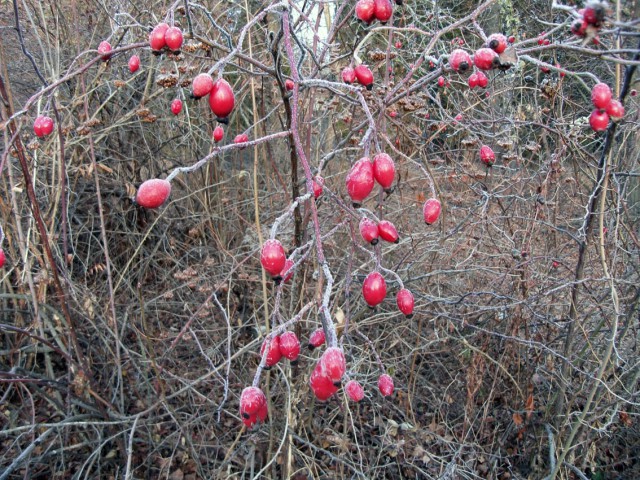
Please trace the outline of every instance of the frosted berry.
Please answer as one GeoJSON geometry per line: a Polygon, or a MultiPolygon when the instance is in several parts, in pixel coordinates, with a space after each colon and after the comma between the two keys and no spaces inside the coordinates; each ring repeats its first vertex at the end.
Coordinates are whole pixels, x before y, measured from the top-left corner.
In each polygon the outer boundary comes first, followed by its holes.
{"type": "Polygon", "coordinates": [[[470,75],[468,79],[468,87],[472,89],[478,86],[478,77],[477,73],[474,73],[470,75]]]}
{"type": "Polygon", "coordinates": [[[362,293],[366,302],[370,307],[374,307],[382,302],[386,295],[386,282],[380,273],[375,271],[368,274],[363,283],[362,293]]]}
{"type": "Polygon", "coordinates": [[[149,43],[151,48],[153,52],[157,54],[164,49],[166,45],[165,36],[166,31],[169,29],[169,25],[165,23],[160,23],[153,29],[149,36],[149,43]]]}
{"type": "Polygon", "coordinates": [[[390,243],[399,243],[399,236],[395,226],[391,222],[386,220],[381,220],[378,225],[378,230],[380,238],[390,243]]]}
{"type": "Polygon", "coordinates": [[[310,378],[310,386],[317,399],[324,402],[337,392],[338,388],[330,379],[323,374],[320,362],[318,362],[313,371],[310,378]]]}
{"type": "Polygon", "coordinates": [[[197,99],[203,97],[211,92],[213,88],[214,83],[212,78],[209,74],[205,73],[201,73],[194,78],[192,82],[192,96],[197,99]]]}
{"type": "Polygon", "coordinates": [[[394,391],[394,384],[393,380],[390,376],[386,374],[382,374],[378,380],[378,387],[381,394],[385,397],[392,395],[394,391]]]}
{"type": "Polygon", "coordinates": [[[361,85],[365,86],[368,90],[372,90],[373,86],[373,82],[374,80],[372,72],[367,65],[362,64],[357,66],[354,70],[356,78],[361,85]]]}
{"type": "Polygon", "coordinates": [[[486,145],[482,145],[480,149],[480,157],[481,161],[489,167],[490,167],[494,164],[495,160],[495,155],[493,151],[490,147],[486,145]]]}
{"type": "Polygon", "coordinates": [[[290,259],[286,259],[285,264],[279,276],[283,278],[282,283],[287,283],[293,276],[294,270],[291,268],[294,266],[294,262],[290,259]]]}
{"type": "Polygon", "coordinates": [[[174,115],[178,115],[181,112],[182,108],[182,101],[179,99],[174,99],[171,103],[171,110],[174,115]]]}
{"type": "Polygon", "coordinates": [[[499,58],[496,52],[489,48],[481,48],[475,52],[474,57],[474,62],[477,68],[484,70],[489,70],[495,67],[499,64],[499,58]]]}
{"type": "Polygon", "coordinates": [[[284,248],[279,240],[273,239],[269,239],[264,242],[261,252],[260,260],[263,267],[271,276],[279,278],[280,273],[285,265],[286,257],[284,248]]]}
{"type": "Polygon", "coordinates": [[[382,23],[386,23],[391,17],[393,12],[393,7],[390,0],[375,0],[375,12],[374,14],[376,19],[382,23]]]}
{"type": "Polygon", "coordinates": [[[454,49],[449,56],[449,64],[452,69],[457,72],[464,72],[468,70],[472,64],[470,56],[467,52],[461,49],[454,49]]]}
{"type": "Polygon", "coordinates": [[[438,219],[440,215],[441,211],[441,205],[439,201],[435,198],[431,198],[426,201],[423,207],[423,215],[425,222],[429,225],[435,223],[438,219]]]}
{"type": "Polygon", "coordinates": [[[618,100],[612,99],[606,109],[606,112],[613,121],[619,121],[623,117],[625,112],[624,107],[618,100]]]}
{"type": "Polygon", "coordinates": [[[140,65],[140,60],[139,56],[135,55],[132,55],[129,60],[128,62],[128,66],[130,73],[134,73],[135,72],[139,69],[140,65]]]}
{"type": "Polygon", "coordinates": [[[6,256],[4,251],[0,247],[0,267],[1,269],[4,265],[6,261],[6,256]]]}
{"type": "Polygon", "coordinates": [[[597,109],[590,114],[589,121],[591,127],[594,131],[599,132],[606,130],[608,125],[609,119],[609,115],[604,111],[597,109]]]}
{"type": "Polygon", "coordinates": [[[292,91],[294,88],[294,84],[293,80],[289,79],[286,79],[285,82],[285,89],[289,91],[292,91]]]}
{"type": "Polygon", "coordinates": [[[266,338],[262,345],[260,353],[261,357],[263,357],[267,349],[268,349],[265,360],[265,368],[269,368],[278,363],[282,357],[282,353],[280,349],[280,336],[273,336],[270,342],[266,338]]]}
{"type": "Polygon", "coordinates": [[[388,194],[391,190],[391,187],[393,183],[395,174],[395,164],[392,158],[387,153],[378,153],[373,160],[373,172],[374,178],[388,194]]]}
{"type": "Polygon", "coordinates": [[[501,54],[506,50],[507,46],[507,38],[502,34],[498,33],[494,33],[488,37],[487,42],[488,47],[495,51],[496,53],[501,54]]]}
{"type": "Polygon", "coordinates": [[[280,350],[283,356],[291,361],[295,361],[298,357],[300,352],[300,343],[295,333],[291,331],[287,331],[280,335],[280,350]]]}
{"type": "Polygon", "coordinates": [[[355,71],[354,69],[350,67],[345,67],[347,68],[344,68],[341,74],[343,82],[349,84],[350,84],[356,81],[356,76],[355,71]]]}
{"type": "Polygon", "coordinates": [[[347,394],[351,401],[357,402],[361,401],[364,397],[364,390],[360,383],[355,380],[350,380],[345,386],[344,388],[347,394]]]}
{"type": "Polygon", "coordinates": [[[592,102],[594,106],[599,109],[606,109],[608,106],[612,98],[612,92],[609,86],[603,83],[598,83],[592,88],[591,97],[592,102]]]}
{"type": "Polygon", "coordinates": [[[105,61],[109,60],[111,57],[111,52],[112,48],[109,42],[105,41],[103,41],[99,44],[98,49],[98,53],[102,56],[102,60],[105,61]]]}
{"type": "Polygon", "coordinates": [[[218,125],[214,130],[213,133],[213,138],[216,143],[220,142],[223,138],[224,136],[224,130],[222,126],[218,125]]]}
{"type": "Polygon", "coordinates": [[[365,199],[371,192],[375,183],[372,163],[368,157],[363,157],[354,164],[350,170],[345,180],[348,193],[354,204],[357,205],[365,199]]]}
{"type": "Polygon", "coordinates": [[[174,26],[169,28],[165,32],[165,37],[164,37],[166,45],[169,49],[175,53],[179,53],[183,43],[183,36],[182,32],[180,28],[174,26]]]}
{"type": "Polygon", "coordinates": [[[320,363],[323,374],[333,382],[336,383],[340,381],[346,370],[346,361],[342,349],[335,347],[329,347],[323,354],[320,359],[320,363]]]}
{"type": "Polygon", "coordinates": [[[379,233],[378,224],[366,217],[363,217],[359,224],[359,230],[362,237],[366,242],[372,245],[376,245],[378,243],[379,233]]]}
{"type": "Polygon", "coordinates": [[[234,142],[235,144],[239,144],[248,142],[249,139],[247,134],[245,133],[241,133],[243,134],[239,134],[234,137],[234,142]]]}
{"type": "Polygon", "coordinates": [[[323,328],[318,328],[310,335],[309,340],[308,347],[312,350],[319,347],[325,343],[325,334],[323,328]]]}
{"type": "Polygon", "coordinates": [[[241,392],[240,403],[240,413],[243,418],[247,418],[258,413],[267,402],[266,396],[260,388],[251,386],[246,388],[241,392]]]}
{"type": "Polygon", "coordinates": [[[228,82],[223,79],[218,79],[213,85],[209,97],[209,104],[212,111],[215,114],[219,121],[223,121],[232,112],[235,105],[235,97],[232,89],[228,82]]]}
{"type": "Polygon", "coordinates": [[[478,86],[482,88],[486,88],[488,85],[488,78],[484,72],[480,71],[478,73],[477,71],[478,86]]]}
{"type": "Polygon", "coordinates": [[[169,196],[171,191],[171,185],[169,181],[162,179],[151,179],[142,183],[138,189],[135,201],[139,205],[143,207],[152,209],[160,207],[165,202],[169,196]]]}
{"type": "Polygon", "coordinates": [[[33,125],[34,133],[40,138],[50,135],[53,132],[54,124],[53,120],[47,116],[38,116],[35,120],[33,125]]]}
{"type": "Polygon", "coordinates": [[[368,24],[372,22],[375,16],[375,12],[376,8],[375,0],[359,0],[356,4],[355,11],[356,17],[361,21],[368,24]]]}
{"type": "Polygon", "coordinates": [[[399,290],[396,296],[396,302],[399,309],[405,316],[410,317],[412,316],[414,308],[414,297],[410,290],[404,288],[399,290]]]}

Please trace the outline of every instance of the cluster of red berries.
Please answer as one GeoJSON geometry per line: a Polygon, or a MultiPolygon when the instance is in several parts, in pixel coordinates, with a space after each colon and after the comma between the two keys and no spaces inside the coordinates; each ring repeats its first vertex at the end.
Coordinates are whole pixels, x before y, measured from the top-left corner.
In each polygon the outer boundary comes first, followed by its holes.
{"type": "Polygon", "coordinates": [[[589,118],[589,122],[592,129],[597,132],[606,130],[610,119],[614,121],[620,120],[624,115],[624,107],[619,101],[612,98],[612,92],[609,86],[603,83],[598,83],[592,88],[591,97],[592,102],[595,108],[592,112],[589,118]]]}
{"type": "Polygon", "coordinates": [[[165,23],[161,23],[155,26],[149,35],[149,42],[151,49],[154,54],[159,55],[165,48],[176,54],[179,53],[183,43],[183,35],[181,29],[175,26],[171,27],[165,23]]]}
{"type": "Polygon", "coordinates": [[[198,99],[209,94],[209,106],[219,122],[226,123],[228,115],[233,111],[235,104],[235,98],[233,90],[228,82],[220,77],[215,83],[211,76],[207,73],[201,73],[194,78],[192,82],[192,97],[198,99]]]}
{"type": "Polygon", "coordinates": [[[277,364],[283,357],[291,361],[296,361],[300,352],[300,343],[295,333],[291,331],[287,331],[278,336],[273,336],[270,341],[266,340],[263,343],[261,349],[261,355],[265,355],[265,350],[267,350],[265,361],[265,368],[269,368],[277,364]]]}
{"type": "Polygon", "coordinates": [[[356,17],[361,21],[369,25],[373,20],[377,20],[384,24],[390,19],[393,13],[393,7],[390,0],[359,0],[356,4],[355,11],[356,17]]]}
{"type": "Polygon", "coordinates": [[[361,64],[354,68],[348,67],[344,68],[341,75],[344,83],[351,84],[357,80],[360,84],[364,86],[370,91],[373,87],[373,80],[374,82],[373,74],[369,67],[363,64],[361,64]]]}
{"type": "Polygon", "coordinates": [[[606,12],[607,7],[605,3],[598,1],[588,3],[583,9],[578,10],[579,18],[575,19],[571,26],[571,32],[576,36],[583,38],[588,36],[593,38],[595,43],[597,40],[596,33],[602,26],[605,20],[606,12]]]}

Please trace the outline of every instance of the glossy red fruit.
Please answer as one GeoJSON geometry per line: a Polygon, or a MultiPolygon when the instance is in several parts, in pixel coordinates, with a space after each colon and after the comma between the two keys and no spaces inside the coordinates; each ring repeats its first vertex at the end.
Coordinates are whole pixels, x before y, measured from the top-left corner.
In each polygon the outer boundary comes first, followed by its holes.
{"type": "Polygon", "coordinates": [[[294,264],[293,260],[287,259],[286,258],[285,264],[279,276],[283,278],[283,283],[287,283],[293,276],[294,271],[292,268],[294,264]]]}
{"type": "Polygon", "coordinates": [[[378,387],[381,394],[385,397],[392,395],[394,391],[394,383],[392,378],[387,374],[382,374],[378,380],[378,387]]]}
{"type": "Polygon", "coordinates": [[[386,23],[391,17],[393,12],[393,7],[390,0],[375,0],[375,18],[382,23],[386,23]]]}
{"type": "Polygon", "coordinates": [[[495,51],[496,53],[501,54],[506,50],[507,46],[507,38],[502,34],[498,33],[494,33],[488,37],[487,42],[488,47],[495,51]]]}
{"type": "Polygon", "coordinates": [[[356,81],[356,76],[355,71],[354,69],[350,67],[345,67],[347,68],[344,68],[341,74],[342,79],[344,83],[350,84],[356,81]]]}
{"type": "Polygon", "coordinates": [[[103,41],[99,44],[98,49],[98,53],[102,56],[102,60],[105,61],[109,60],[111,58],[111,54],[112,48],[109,42],[105,41],[103,41]]]}
{"type": "Polygon", "coordinates": [[[380,238],[387,242],[392,243],[399,243],[399,236],[395,226],[391,222],[386,220],[381,220],[378,225],[378,230],[380,238]]]}
{"type": "Polygon", "coordinates": [[[480,149],[480,158],[483,163],[490,167],[494,164],[495,160],[495,156],[494,152],[490,147],[486,145],[482,145],[480,149]]]}
{"type": "Polygon", "coordinates": [[[314,331],[310,334],[308,346],[311,350],[319,347],[325,343],[325,334],[323,328],[319,328],[314,331]]]}
{"type": "Polygon", "coordinates": [[[624,107],[618,100],[612,99],[606,109],[606,112],[613,121],[616,122],[620,120],[624,115],[625,111],[624,107]]]}
{"type": "Polygon", "coordinates": [[[151,179],[142,183],[138,189],[135,201],[139,205],[143,207],[152,209],[160,207],[166,201],[170,194],[171,190],[171,185],[169,181],[162,179],[151,179]]]}
{"type": "Polygon", "coordinates": [[[263,407],[256,413],[250,415],[248,418],[242,417],[243,424],[249,428],[256,424],[258,422],[264,422],[268,415],[268,407],[266,402],[263,407]]]}
{"type": "Polygon", "coordinates": [[[477,73],[474,73],[470,75],[468,79],[468,87],[472,89],[478,86],[478,77],[477,73]]]}
{"type": "Polygon", "coordinates": [[[362,290],[363,296],[366,302],[370,307],[374,307],[382,302],[386,295],[386,282],[380,273],[375,271],[366,276],[364,281],[362,290]]]}
{"type": "Polygon", "coordinates": [[[158,53],[166,46],[165,35],[166,31],[169,29],[169,25],[165,23],[160,23],[153,29],[149,36],[149,41],[150,47],[154,53],[158,53]]]}
{"type": "Polygon", "coordinates": [[[171,104],[171,110],[174,115],[178,115],[181,112],[182,108],[182,101],[179,99],[174,99],[171,104]]]}
{"type": "Polygon", "coordinates": [[[459,72],[464,72],[468,70],[472,64],[470,56],[467,52],[461,49],[454,49],[449,56],[448,62],[450,66],[454,71],[459,72]]]}
{"type": "Polygon", "coordinates": [[[285,251],[280,241],[276,239],[269,239],[264,242],[261,252],[260,260],[263,267],[273,278],[279,276],[285,265],[286,259],[285,251]]]}
{"type": "Polygon", "coordinates": [[[364,389],[358,381],[354,380],[350,380],[345,386],[344,389],[351,401],[357,402],[361,401],[364,397],[364,389]]]}
{"type": "Polygon", "coordinates": [[[586,35],[586,31],[588,24],[582,19],[578,19],[574,20],[571,26],[571,33],[579,37],[583,37],[586,35]]]}
{"type": "Polygon", "coordinates": [[[379,153],[373,157],[373,170],[374,178],[382,187],[386,192],[390,192],[395,176],[395,164],[392,158],[387,153],[379,153]]]}
{"type": "Polygon", "coordinates": [[[320,360],[321,369],[324,376],[330,379],[334,383],[340,382],[340,381],[346,370],[346,362],[344,354],[341,348],[337,347],[329,347],[323,354],[320,360]]]}
{"type": "Polygon", "coordinates": [[[224,130],[222,126],[218,125],[214,130],[213,133],[213,138],[216,143],[220,142],[223,138],[224,136],[224,130]]]}
{"type": "Polygon", "coordinates": [[[364,22],[368,24],[372,22],[375,16],[376,5],[375,4],[375,0],[360,0],[356,3],[355,12],[356,16],[359,20],[364,22]]]}
{"type": "Polygon", "coordinates": [[[413,313],[414,307],[414,297],[410,290],[404,288],[399,290],[396,296],[396,302],[399,309],[406,317],[411,317],[413,313]]]}
{"type": "Polygon", "coordinates": [[[373,86],[373,82],[374,80],[372,72],[367,65],[362,64],[357,66],[354,70],[354,72],[359,83],[364,86],[369,90],[371,90],[373,86]]]}
{"type": "Polygon", "coordinates": [[[583,17],[585,22],[596,27],[600,27],[604,21],[606,13],[606,8],[604,4],[599,2],[592,2],[592,4],[586,7],[583,12],[583,17]]]}
{"type": "Polygon", "coordinates": [[[175,52],[179,52],[182,46],[183,42],[183,36],[182,32],[180,28],[174,26],[167,29],[164,37],[166,45],[171,51],[175,52]]]}
{"type": "Polygon", "coordinates": [[[444,87],[445,85],[445,78],[443,76],[439,76],[437,80],[437,83],[440,88],[444,87]]]}
{"type": "Polygon", "coordinates": [[[237,144],[244,143],[248,142],[249,139],[247,134],[245,133],[241,134],[239,134],[234,137],[234,143],[237,144]]]}
{"type": "Polygon", "coordinates": [[[512,35],[508,37],[508,42],[512,44],[515,43],[515,36],[512,35]]]}
{"type": "Polygon", "coordinates": [[[285,89],[289,91],[292,91],[294,88],[294,84],[293,80],[289,79],[286,79],[285,82],[285,89]]]}
{"type": "Polygon", "coordinates": [[[315,176],[313,180],[312,179],[312,184],[314,196],[316,199],[322,194],[324,185],[324,181],[323,177],[319,176],[315,176]]]}
{"type": "Polygon", "coordinates": [[[326,401],[337,392],[338,388],[330,379],[323,374],[319,361],[313,371],[310,378],[310,386],[317,399],[321,401],[326,401]]]}
{"type": "Polygon", "coordinates": [[[609,86],[603,83],[598,83],[592,88],[591,97],[592,102],[595,107],[599,109],[606,109],[608,106],[612,98],[612,92],[609,86]]]}
{"type": "Polygon", "coordinates": [[[280,350],[283,356],[291,361],[295,361],[298,357],[300,352],[300,343],[295,333],[291,331],[287,331],[280,335],[280,350]]]}
{"type": "Polygon", "coordinates": [[[477,72],[478,84],[478,86],[482,88],[486,88],[488,85],[488,77],[484,73],[480,71],[481,72],[477,72]]]}
{"type": "Polygon", "coordinates": [[[598,110],[600,109],[595,109],[591,114],[589,118],[589,122],[591,127],[594,131],[599,132],[606,130],[608,125],[609,119],[609,115],[604,111],[598,110]]]}
{"type": "Polygon", "coordinates": [[[209,97],[209,104],[212,111],[219,119],[224,119],[232,112],[235,105],[235,99],[233,91],[228,82],[223,79],[218,79],[214,84],[209,97]]]}
{"type": "Polygon", "coordinates": [[[262,390],[257,387],[250,386],[245,388],[241,393],[240,402],[240,411],[242,418],[248,418],[252,415],[256,415],[263,407],[267,402],[266,396],[262,390]]]}
{"type": "Polygon", "coordinates": [[[34,132],[37,136],[41,138],[47,136],[51,134],[53,130],[54,124],[53,120],[47,116],[38,116],[35,120],[33,126],[34,132]]]}
{"type": "Polygon", "coordinates": [[[372,163],[368,157],[363,157],[354,164],[348,174],[345,181],[348,193],[354,204],[358,204],[364,200],[371,192],[374,186],[375,181],[374,180],[373,167],[372,163]]]}
{"type": "Polygon", "coordinates": [[[194,78],[192,82],[192,96],[197,99],[203,97],[211,92],[213,88],[214,83],[212,78],[209,74],[205,73],[201,73],[194,78]]]}
{"type": "Polygon", "coordinates": [[[278,363],[282,357],[282,353],[280,349],[280,336],[274,336],[269,343],[266,338],[263,343],[260,352],[262,358],[265,354],[267,350],[265,362],[265,367],[269,368],[278,363]]]}
{"type": "Polygon", "coordinates": [[[373,221],[366,217],[363,217],[359,224],[359,230],[362,237],[366,242],[372,245],[377,245],[379,236],[379,231],[377,223],[373,221]]]}
{"type": "Polygon", "coordinates": [[[489,70],[493,68],[498,65],[499,61],[499,57],[495,51],[489,48],[480,48],[475,52],[474,57],[474,62],[477,68],[484,70],[489,70]]]}
{"type": "Polygon", "coordinates": [[[397,49],[401,49],[403,45],[400,41],[396,41],[398,42],[395,42],[395,48],[397,49]]]}
{"type": "Polygon", "coordinates": [[[140,65],[140,60],[139,56],[135,55],[132,55],[129,60],[128,62],[128,66],[130,73],[134,73],[135,72],[139,69],[140,65]]]}
{"type": "Polygon", "coordinates": [[[440,215],[441,211],[441,205],[438,199],[432,198],[426,201],[423,207],[423,215],[425,222],[429,225],[435,223],[438,219],[440,215]]]}
{"type": "Polygon", "coordinates": [[[0,267],[1,269],[4,265],[6,261],[6,256],[4,251],[0,247],[0,267]]]}

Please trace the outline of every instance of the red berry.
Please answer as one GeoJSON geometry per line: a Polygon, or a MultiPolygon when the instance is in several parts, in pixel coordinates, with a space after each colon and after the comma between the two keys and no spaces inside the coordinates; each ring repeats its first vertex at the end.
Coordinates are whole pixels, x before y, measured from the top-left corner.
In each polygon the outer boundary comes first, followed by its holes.
{"type": "Polygon", "coordinates": [[[166,45],[171,51],[175,52],[179,52],[181,47],[183,43],[183,36],[182,32],[180,28],[174,26],[167,29],[164,37],[166,45]]]}
{"type": "Polygon", "coordinates": [[[342,77],[343,82],[349,84],[353,83],[356,79],[356,74],[354,69],[350,67],[345,67],[347,68],[344,68],[341,75],[342,77]]]}
{"type": "Polygon", "coordinates": [[[387,153],[378,153],[373,160],[373,172],[374,178],[382,187],[385,191],[389,192],[393,183],[395,174],[395,164],[392,158],[387,153]]]}
{"type": "Polygon", "coordinates": [[[280,349],[280,337],[276,336],[272,336],[270,343],[266,338],[262,345],[260,352],[261,357],[263,357],[266,349],[268,349],[265,360],[265,367],[269,368],[278,363],[282,357],[282,353],[280,349]]]}
{"type": "Polygon", "coordinates": [[[289,79],[286,79],[285,82],[285,86],[286,90],[291,91],[294,89],[294,84],[293,80],[289,79]]]}
{"type": "Polygon", "coordinates": [[[399,290],[396,296],[396,302],[399,309],[404,315],[408,317],[412,316],[414,308],[414,298],[412,293],[408,289],[402,288],[404,289],[399,290]]]}
{"type": "Polygon", "coordinates": [[[606,13],[606,6],[602,3],[598,2],[594,2],[590,5],[589,5],[584,9],[582,14],[585,22],[596,27],[600,27],[604,21],[606,13]]]}
{"type": "Polygon", "coordinates": [[[178,115],[181,112],[182,108],[182,101],[179,99],[174,99],[171,104],[171,110],[174,115],[178,115]]]}
{"type": "Polygon", "coordinates": [[[402,44],[400,41],[397,41],[395,44],[395,48],[397,49],[401,49],[403,45],[402,44]]]}
{"type": "Polygon", "coordinates": [[[630,95],[633,97],[637,96],[637,90],[633,89],[630,91],[630,95]]]}
{"type": "Polygon", "coordinates": [[[592,88],[591,97],[592,102],[595,107],[599,109],[606,109],[611,101],[612,96],[612,92],[609,86],[603,83],[598,83],[592,88]]]}
{"type": "Polygon", "coordinates": [[[283,283],[287,283],[293,276],[294,270],[293,272],[292,266],[293,268],[294,262],[288,258],[285,260],[285,264],[279,276],[283,278],[283,283]]]}
{"type": "Polygon", "coordinates": [[[202,97],[210,93],[213,88],[214,82],[210,75],[206,73],[201,73],[194,78],[192,82],[192,96],[197,99],[202,97]]]}
{"type": "Polygon", "coordinates": [[[358,204],[366,198],[371,192],[374,186],[374,176],[372,163],[368,157],[363,157],[354,164],[348,174],[345,181],[348,193],[354,203],[358,204]]]}
{"type": "Polygon", "coordinates": [[[35,119],[33,127],[34,132],[37,136],[41,138],[47,136],[51,134],[53,130],[54,124],[53,120],[47,116],[39,116],[35,119]]]}
{"type": "Polygon", "coordinates": [[[496,53],[501,54],[506,50],[507,46],[507,41],[506,37],[502,34],[498,33],[494,33],[488,37],[487,42],[488,47],[495,51],[496,53]]]}
{"type": "Polygon", "coordinates": [[[457,114],[454,118],[454,123],[456,123],[463,120],[463,115],[461,114],[457,114]]]}
{"type": "Polygon", "coordinates": [[[440,215],[441,209],[441,205],[439,201],[435,198],[431,198],[426,201],[423,207],[423,215],[425,222],[429,225],[435,223],[438,219],[440,215]]]}
{"type": "Polygon", "coordinates": [[[374,78],[372,72],[367,65],[362,64],[357,66],[354,70],[355,75],[359,83],[364,86],[369,90],[371,90],[373,85],[374,78]]]}
{"type": "Polygon", "coordinates": [[[587,25],[589,24],[582,19],[575,19],[571,26],[571,33],[579,37],[584,37],[586,34],[587,25]]]}
{"type": "Polygon", "coordinates": [[[321,195],[323,191],[324,181],[323,177],[319,176],[315,176],[313,180],[312,179],[312,184],[314,196],[316,199],[321,195]]]}
{"type": "Polygon", "coordinates": [[[359,0],[356,4],[355,11],[356,15],[359,20],[364,22],[368,24],[374,19],[376,7],[375,0],[359,0]]]}
{"type": "Polygon", "coordinates": [[[323,374],[320,362],[318,362],[313,371],[310,378],[310,385],[317,399],[324,402],[337,392],[338,388],[330,379],[323,374]]]}
{"type": "Polygon", "coordinates": [[[105,41],[103,41],[99,44],[98,49],[98,53],[102,56],[102,60],[105,61],[109,60],[111,56],[111,52],[112,48],[109,42],[105,41]]]}
{"type": "Polygon", "coordinates": [[[379,390],[384,397],[389,396],[393,394],[394,390],[394,384],[393,380],[390,376],[386,374],[382,374],[379,378],[378,382],[378,386],[379,390]]]}
{"type": "Polygon", "coordinates": [[[600,109],[595,109],[591,114],[589,120],[590,125],[593,130],[597,132],[603,131],[607,129],[608,124],[609,120],[609,115],[604,111],[598,110],[600,109]]]}
{"type": "Polygon", "coordinates": [[[363,296],[366,302],[370,307],[374,307],[382,302],[386,295],[386,282],[380,273],[375,271],[366,276],[364,281],[362,290],[363,296]]]}
{"type": "Polygon", "coordinates": [[[241,134],[239,134],[234,137],[234,142],[235,144],[239,144],[248,142],[249,139],[247,134],[245,133],[241,134]]]}
{"type": "Polygon", "coordinates": [[[376,19],[382,23],[386,23],[391,17],[393,12],[393,7],[390,0],[375,0],[375,15],[376,19]]]}
{"type": "Polygon", "coordinates": [[[461,49],[456,49],[451,52],[448,61],[450,66],[454,71],[459,72],[464,72],[468,70],[472,64],[471,59],[468,53],[461,49]]]}
{"type": "Polygon", "coordinates": [[[132,55],[129,60],[128,62],[128,66],[130,73],[134,73],[135,72],[139,69],[140,65],[140,58],[136,55],[132,55]]]}
{"type": "Polygon", "coordinates": [[[366,217],[363,217],[359,224],[359,230],[362,237],[366,242],[375,245],[378,243],[379,232],[378,225],[373,221],[366,217]]]}
{"type": "Polygon", "coordinates": [[[233,111],[235,104],[235,99],[233,91],[228,82],[223,79],[218,79],[214,84],[209,96],[209,104],[212,111],[218,119],[224,119],[233,111]]]}
{"type": "Polygon", "coordinates": [[[378,226],[378,230],[380,238],[390,243],[399,243],[399,236],[395,226],[390,221],[384,220],[379,222],[378,226]]]}
{"type": "Polygon", "coordinates": [[[478,86],[482,88],[486,88],[488,85],[488,78],[484,73],[480,71],[481,72],[477,72],[478,82],[478,86]]]}
{"type": "Polygon", "coordinates": [[[495,160],[495,155],[493,151],[490,147],[486,145],[482,145],[480,149],[480,157],[481,161],[489,167],[490,167],[494,164],[495,160]]]}
{"type": "Polygon", "coordinates": [[[478,86],[478,77],[477,73],[474,73],[469,76],[468,81],[469,88],[473,89],[474,88],[477,86],[478,86]]]}
{"type": "Polygon", "coordinates": [[[6,261],[6,256],[4,251],[0,247],[0,267],[1,269],[4,265],[6,261]]]}
{"type": "Polygon", "coordinates": [[[346,361],[342,349],[335,347],[329,347],[323,354],[320,360],[320,365],[324,376],[328,378],[334,383],[336,383],[340,381],[346,370],[346,361]]]}
{"type": "Polygon", "coordinates": [[[364,397],[364,390],[360,383],[355,380],[350,380],[344,387],[347,394],[351,401],[357,402],[361,401],[364,397]]]}
{"type": "Polygon", "coordinates": [[[260,422],[264,422],[268,415],[268,407],[266,402],[259,411],[255,414],[251,414],[248,418],[242,417],[243,423],[249,428],[259,421],[260,422]]]}
{"type": "Polygon", "coordinates": [[[243,418],[248,418],[252,415],[256,415],[267,402],[266,396],[260,388],[251,386],[252,387],[247,387],[242,391],[240,399],[240,413],[243,418]]]}
{"type": "Polygon", "coordinates": [[[624,107],[618,100],[612,99],[606,109],[606,112],[614,122],[619,120],[623,117],[625,112],[624,107]]]}
{"type": "Polygon", "coordinates": [[[508,37],[508,42],[512,44],[515,43],[515,36],[512,35],[508,37]]]}
{"type": "Polygon", "coordinates": [[[318,328],[310,335],[309,340],[309,345],[308,345],[310,349],[318,348],[325,343],[325,334],[323,328],[318,328]]]}
{"type": "Polygon", "coordinates": [[[224,135],[224,130],[222,126],[219,125],[214,129],[213,134],[213,138],[216,143],[217,143],[221,141],[224,135]]]}
{"type": "Polygon", "coordinates": [[[280,335],[280,350],[283,356],[291,361],[295,361],[298,357],[300,352],[300,343],[295,333],[291,331],[287,331],[280,335]]]}
{"type": "Polygon", "coordinates": [[[443,76],[439,76],[437,80],[438,86],[441,88],[445,86],[445,78],[443,76]]]}
{"type": "Polygon", "coordinates": [[[560,263],[557,261],[553,261],[552,266],[555,269],[559,267],[560,263]]]}
{"type": "Polygon", "coordinates": [[[151,48],[155,53],[159,52],[166,46],[165,35],[166,32],[169,28],[168,24],[164,23],[160,23],[153,29],[149,36],[149,43],[151,48]]]}
{"type": "Polygon", "coordinates": [[[275,239],[269,239],[264,242],[261,252],[260,260],[263,267],[272,277],[278,277],[285,266],[286,257],[284,249],[280,241],[275,239]]]}
{"type": "Polygon", "coordinates": [[[169,181],[162,179],[151,179],[142,183],[138,189],[135,201],[139,205],[145,208],[153,209],[161,206],[166,201],[170,194],[171,190],[171,185],[169,181]]]}
{"type": "Polygon", "coordinates": [[[496,66],[499,62],[499,58],[496,52],[489,48],[481,48],[475,52],[474,57],[474,62],[477,68],[484,70],[489,70],[496,66]]]}
{"type": "Polygon", "coordinates": [[[389,116],[392,118],[396,118],[398,114],[397,111],[393,110],[389,112],[389,116]]]}

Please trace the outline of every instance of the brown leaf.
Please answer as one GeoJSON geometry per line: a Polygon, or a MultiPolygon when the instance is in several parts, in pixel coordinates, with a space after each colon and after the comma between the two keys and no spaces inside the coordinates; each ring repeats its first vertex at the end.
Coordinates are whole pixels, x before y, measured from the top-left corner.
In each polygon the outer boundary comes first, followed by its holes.
{"type": "Polygon", "coordinates": [[[512,416],[514,423],[517,427],[520,427],[523,423],[523,419],[521,415],[517,412],[515,412],[512,416]]]}
{"type": "Polygon", "coordinates": [[[534,398],[532,393],[530,393],[527,399],[525,404],[526,416],[527,420],[531,420],[530,419],[533,413],[534,407],[534,398]]]}

